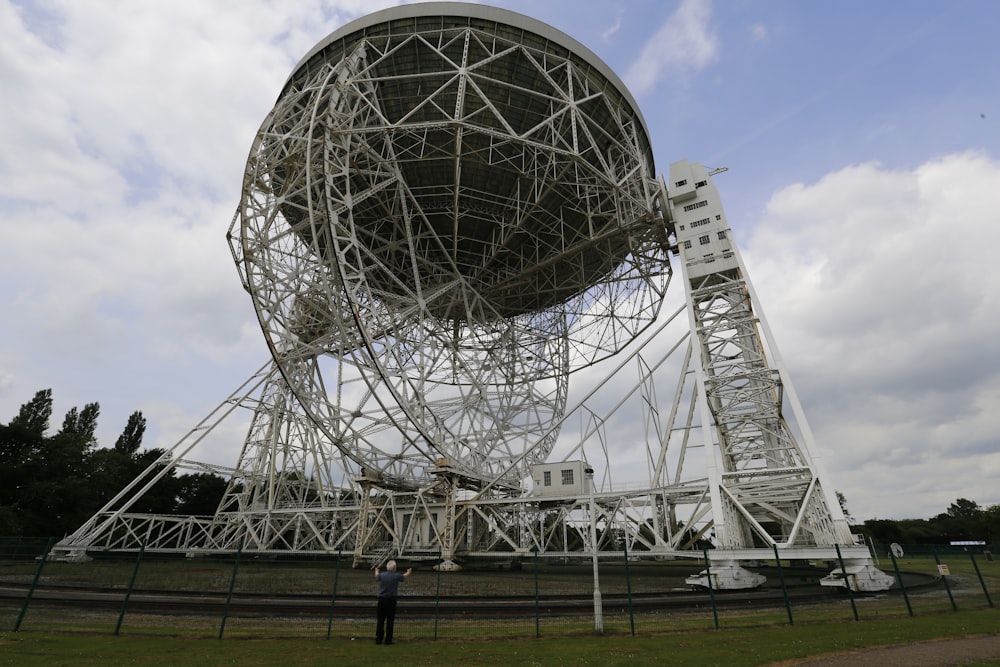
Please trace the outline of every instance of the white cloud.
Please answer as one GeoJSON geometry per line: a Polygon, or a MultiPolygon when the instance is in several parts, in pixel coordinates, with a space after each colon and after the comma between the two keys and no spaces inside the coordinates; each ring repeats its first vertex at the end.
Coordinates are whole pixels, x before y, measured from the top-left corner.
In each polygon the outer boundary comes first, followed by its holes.
{"type": "Polygon", "coordinates": [[[210,409],[261,363],[266,352],[249,298],[242,288],[224,237],[239,199],[243,167],[254,135],[294,64],[320,39],[352,17],[394,3],[340,2],[173,2],[14,4],[0,0],[0,86],[5,92],[0,127],[0,282],[3,286],[4,325],[0,335],[0,418],[5,420],[38,389],[52,387],[58,415],[69,406],[96,400],[102,404],[101,443],[111,443],[130,412],[154,396],[171,396],[179,413],[210,409]]]}
{"type": "Polygon", "coordinates": [[[813,185],[795,184],[776,193],[744,248],[750,272],[782,351],[801,393],[822,454],[833,470],[834,483],[848,495],[855,516],[930,516],[958,497],[970,497],[984,504],[1000,502],[996,437],[1000,424],[996,407],[1000,389],[1000,358],[993,352],[1000,337],[1000,272],[991,254],[1000,242],[1000,227],[986,223],[1000,206],[1000,163],[973,151],[930,161],[912,170],[890,170],[873,163],[852,166],[830,174],[813,185]],[[908,497],[900,491],[912,488],[921,490],[908,497]]]}
{"type": "Polygon", "coordinates": [[[623,9],[619,7],[616,17],[615,23],[607,28],[607,29],[600,34],[603,41],[607,42],[620,31],[623,23],[624,11],[623,9]]]}
{"type": "Polygon", "coordinates": [[[684,80],[690,74],[703,68],[715,60],[719,47],[718,39],[710,25],[712,6],[710,0],[682,0],[677,10],[645,44],[639,58],[628,67],[624,79],[629,89],[638,95],[648,91],[670,74],[684,80]]]}

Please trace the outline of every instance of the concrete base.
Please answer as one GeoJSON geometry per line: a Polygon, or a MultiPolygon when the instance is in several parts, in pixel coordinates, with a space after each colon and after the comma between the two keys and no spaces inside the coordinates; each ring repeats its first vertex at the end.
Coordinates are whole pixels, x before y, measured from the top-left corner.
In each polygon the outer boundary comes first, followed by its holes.
{"type": "MultiPolygon", "coordinates": [[[[731,590],[750,589],[758,587],[766,580],[765,576],[745,569],[735,562],[727,562],[717,563],[713,562],[710,568],[711,586],[714,590],[731,590]]],[[[709,588],[709,571],[703,570],[697,575],[688,576],[685,580],[688,585],[694,585],[709,588]]]]}
{"type": "Polygon", "coordinates": [[[440,572],[457,572],[462,570],[462,566],[449,559],[450,560],[445,560],[439,564],[434,566],[433,569],[440,572]]]}
{"type": "Polygon", "coordinates": [[[55,560],[64,562],[79,563],[91,562],[94,559],[88,555],[85,549],[69,549],[62,552],[55,550],[50,554],[50,560],[55,560]]]}
{"type": "Polygon", "coordinates": [[[851,591],[868,592],[875,592],[887,590],[894,584],[896,578],[876,568],[870,560],[845,560],[846,577],[842,568],[835,568],[825,577],[820,580],[821,586],[838,587],[847,587],[849,582],[851,591]]]}

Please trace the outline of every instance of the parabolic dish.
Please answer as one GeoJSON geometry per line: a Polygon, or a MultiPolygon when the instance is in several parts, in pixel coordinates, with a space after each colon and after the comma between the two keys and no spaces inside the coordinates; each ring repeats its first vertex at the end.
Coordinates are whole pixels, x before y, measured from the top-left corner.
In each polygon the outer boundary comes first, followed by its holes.
{"type": "Polygon", "coordinates": [[[654,168],[645,124],[632,97],[611,70],[586,48],[550,26],[509,11],[464,3],[425,3],[385,9],[344,26],[319,43],[297,65],[257,135],[246,168],[242,201],[231,232],[234,254],[273,354],[304,408],[337,447],[360,466],[400,479],[425,476],[424,466],[444,461],[474,477],[516,479],[550,452],[566,402],[568,373],[618,352],[655,319],[670,276],[666,231],[656,210],[654,168]]]}

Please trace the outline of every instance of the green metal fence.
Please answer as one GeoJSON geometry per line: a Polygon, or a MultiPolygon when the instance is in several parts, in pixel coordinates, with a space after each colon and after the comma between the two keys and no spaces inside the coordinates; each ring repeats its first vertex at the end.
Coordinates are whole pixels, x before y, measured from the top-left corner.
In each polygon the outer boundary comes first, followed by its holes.
{"type": "MultiPolygon", "coordinates": [[[[991,607],[1000,577],[1000,566],[990,547],[946,547],[905,544],[899,557],[887,549],[872,551],[882,569],[897,578],[892,590],[877,595],[820,586],[818,582],[836,563],[804,563],[773,560],[753,567],[768,578],[760,588],[748,591],[708,590],[689,586],[684,579],[706,568],[707,560],[651,560],[628,555],[600,561],[595,574],[591,558],[568,559],[532,554],[525,557],[499,556],[466,561],[459,572],[439,572],[432,562],[399,562],[400,568],[413,567],[414,572],[401,587],[396,634],[400,641],[559,636],[594,633],[645,634],[688,629],[800,624],[835,618],[858,620],[879,615],[914,615],[991,607]],[[601,596],[595,605],[595,580],[601,596]]],[[[46,558],[53,540],[0,540],[0,628],[15,631],[107,632],[117,634],[168,634],[197,637],[314,637],[318,639],[370,641],[375,631],[375,582],[372,570],[352,568],[352,554],[337,553],[314,557],[260,557],[247,552],[215,557],[190,557],[152,553],[94,554],[87,562],[64,562],[46,558]]]]}

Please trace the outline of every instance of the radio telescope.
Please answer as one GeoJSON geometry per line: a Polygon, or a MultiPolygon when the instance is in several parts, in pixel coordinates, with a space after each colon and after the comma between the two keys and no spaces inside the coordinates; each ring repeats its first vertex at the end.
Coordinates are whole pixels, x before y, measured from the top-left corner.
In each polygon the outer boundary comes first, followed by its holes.
{"type": "Polygon", "coordinates": [[[656,318],[671,272],[663,220],[654,210],[653,161],[643,117],[622,82],[591,51],[546,25],[512,12],[455,2],[400,6],[364,17],[329,35],[299,62],[257,134],[246,167],[243,196],[231,237],[234,253],[275,361],[309,417],[361,474],[401,488],[415,488],[430,480],[429,470],[446,468],[470,483],[516,488],[550,452],[566,405],[568,374],[616,353],[656,318]]]}
{"type": "Polygon", "coordinates": [[[688,583],[722,589],[754,587],[764,578],[739,563],[777,558],[840,561],[823,585],[882,591],[893,583],[852,534],[813,446],[811,433],[743,264],[712,178],[719,171],[680,159],[669,166],[669,185],[656,177],[645,121],[622,81],[588,49],[552,27],[518,14],[475,4],[424,2],[377,12],[344,26],[323,40],[298,63],[254,138],[228,242],[274,359],[57,548],[73,559],[92,551],[152,550],[187,554],[352,552],[355,565],[376,564],[390,556],[435,561],[441,569],[459,568],[461,559],[542,554],[563,558],[624,556],[709,558],[712,567],[688,583]],[[180,517],[129,513],[134,501],[177,465],[219,471],[185,458],[237,406],[254,410],[243,449],[214,517],[180,517]],[[647,471],[648,480],[615,490],[611,481],[612,460],[647,471]],[[660,313],[673,272],[679,266],[684,305],[665,318],[660,313]],[[663,336],[673,321],[686,328],[673,344],[663,336]]]}

